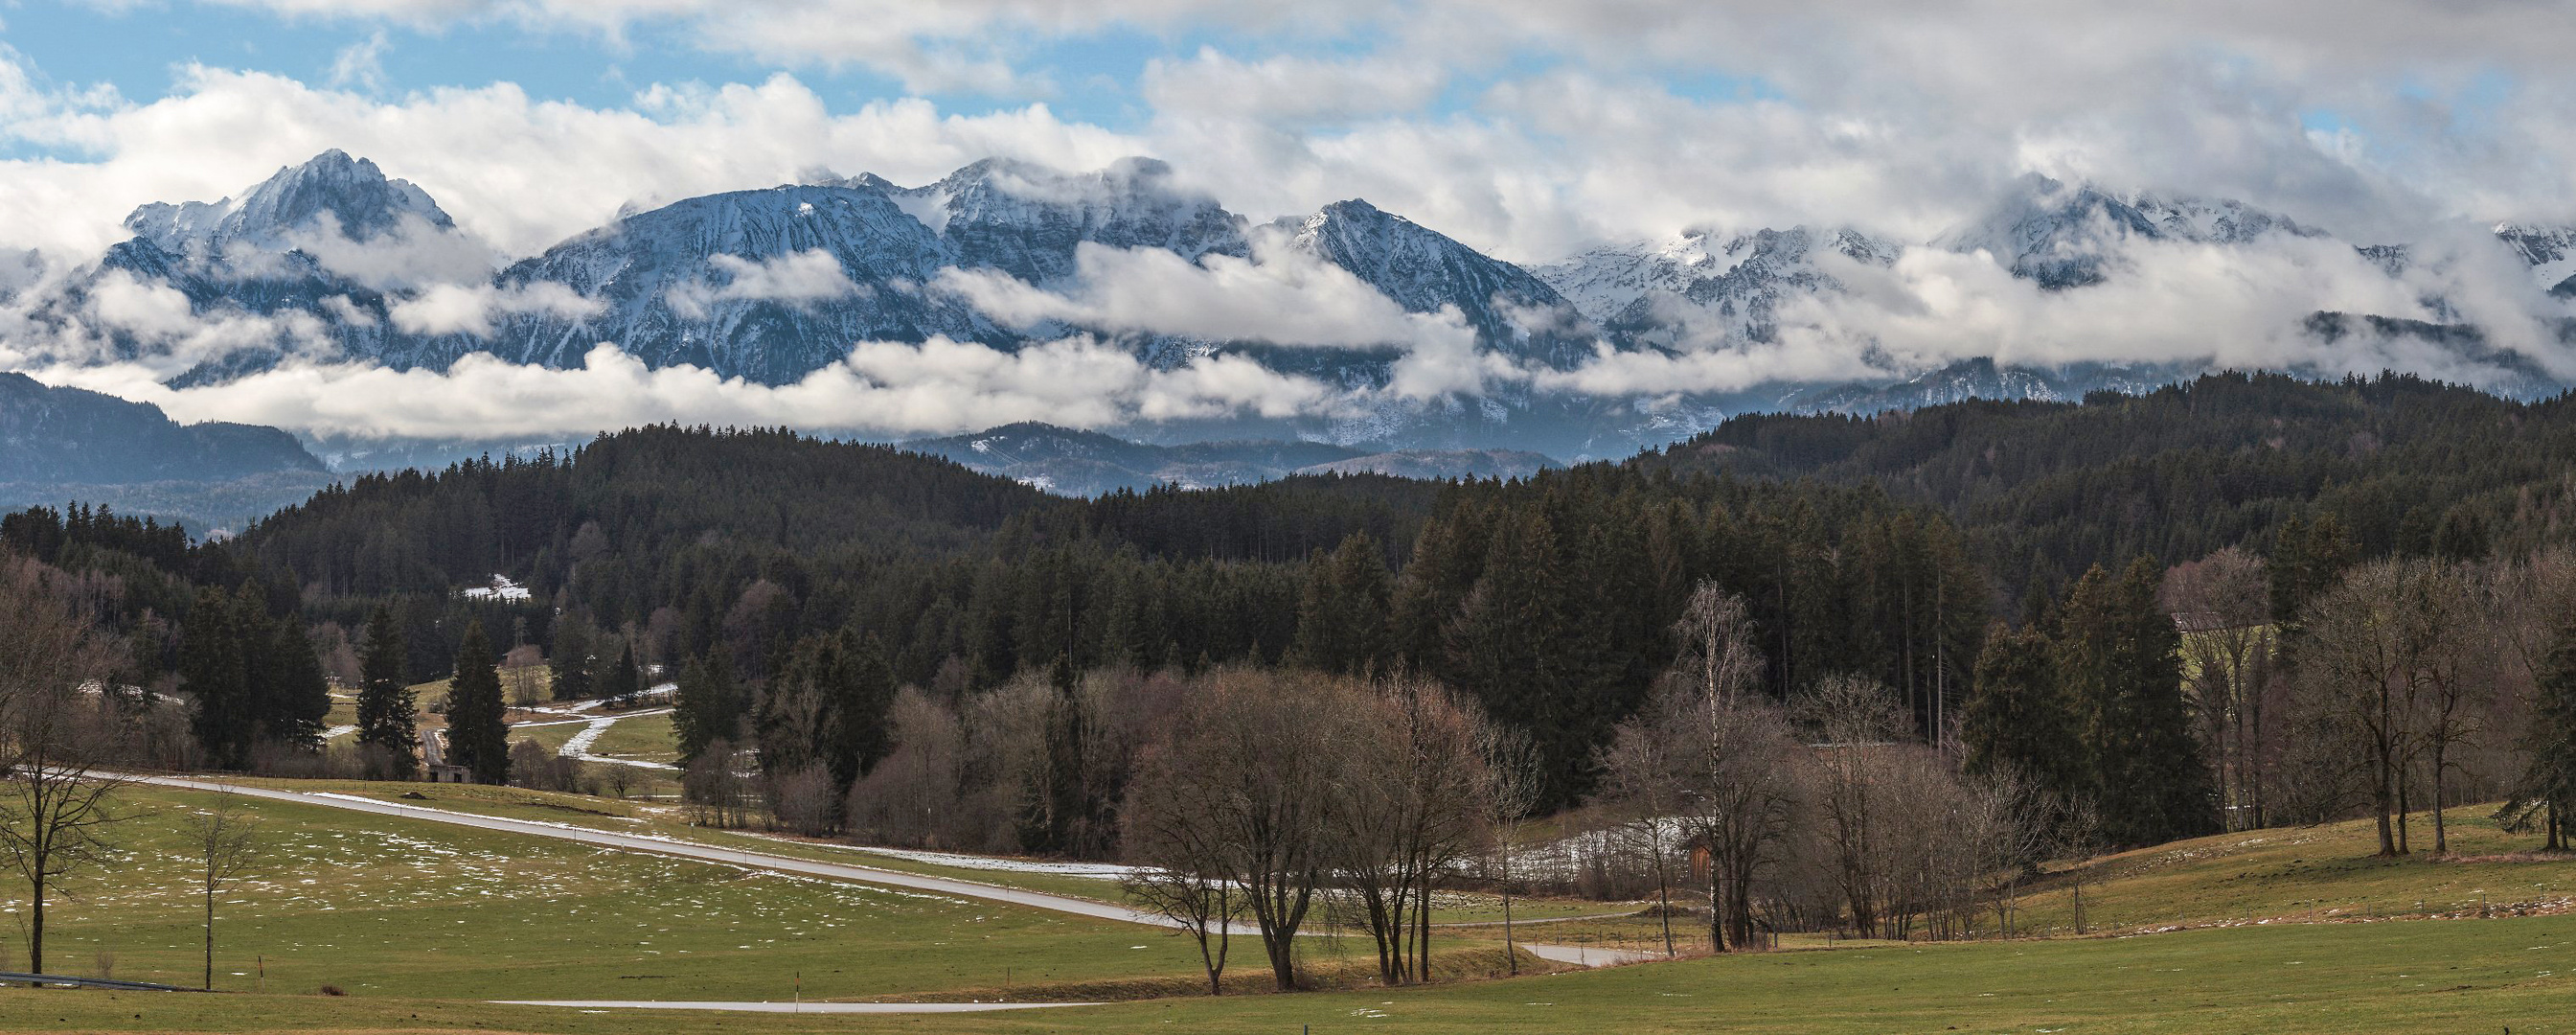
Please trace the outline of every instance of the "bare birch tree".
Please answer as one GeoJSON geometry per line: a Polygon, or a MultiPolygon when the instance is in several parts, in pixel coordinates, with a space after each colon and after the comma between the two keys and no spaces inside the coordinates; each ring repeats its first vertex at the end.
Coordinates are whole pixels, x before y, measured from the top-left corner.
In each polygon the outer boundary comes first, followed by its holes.
{"type": "Polygon", "coordinates": [[[1493,876],[1501,898],[1508,973],[1518,976],[1518,956],[1513,914],[1513,898],[1520,874],[1520,850],[1526,835],[1524,825],[1537,807],[1542,789],[1539,757],[1534,744],[1526,733],[1488,722],[1482,748],[1490,785],[1484,797],[1493,848],[1493,876]]]}

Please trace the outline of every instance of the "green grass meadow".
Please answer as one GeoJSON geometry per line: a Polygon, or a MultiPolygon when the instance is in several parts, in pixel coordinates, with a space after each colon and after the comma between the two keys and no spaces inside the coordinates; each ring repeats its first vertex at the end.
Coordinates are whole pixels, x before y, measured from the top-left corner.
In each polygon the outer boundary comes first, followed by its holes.
{"type": "MultiPolygon", "coordinates": [[[[782,875],[292,803],[248,800],[270,839],[261,870],[222,895],[217,995],[0,989],[0,1031],[1051,1032],[1502,1032],[1607,1029],[1622,1035],[1693,1032],[2576,1032],[2576,917],[2567,914],[2576,861],[2532,857],[2528,836],[2503,833],[2468,809],[2456,814],[2454,859],[2372,860],[2366,823],[2229,835],[2106,857],[2086,867],[2091,936],[1916,944],[1793,939],[1785,951],[1392,990],[1373,988],[1291,995],[1195,995],[1197,961],[1188,942],[1159,931],[937,895],[782,875]],[[781,1000],[1115,998],[1106,1006],[1009,1014],[829,1016],[508,1007],[493,998],[781,1000]]],[[[199,972],[200,907],[178,821],[215,795],[141,787],[127,792],[126,856],[56,904],[48,970],[88,975],[107,952],[119,978],[193,985],[199,972]]],[[[423,793],[413,804],[638,832],[1108,899],[1116,887],[1098,878],[947,867],[829,845],[686,827],[674,809],[506,788],[280,781],[286,787],[388,798],[423,793]]],[[[1632,918],[1531,925],[1524,939],[1633,947],[1652,943],[1654,923],[1632,918]]],[[[2044,879],[2023,902],[2024,930],[2062,928],[2072,888],[2060,873],[2044,879]]],[[[1365,942],[1316,938],[1308,961],[1348,982],[1368,966],[1365,942]]],[[[1495,930],[1449,931],[1444,969],[1499,964],[1495,930]]],[[[1263,979],[1258,943],[1234,942],[1233,989],[1257,990],[1263,979]]],[[[1531,918],[1619,910],[1617,905],[1540,900],[1515,911],[1531,918]]],[[[1443,919],[1481,919],[1495,904],[1467,895],[1445,905],[1443,919]]]]}

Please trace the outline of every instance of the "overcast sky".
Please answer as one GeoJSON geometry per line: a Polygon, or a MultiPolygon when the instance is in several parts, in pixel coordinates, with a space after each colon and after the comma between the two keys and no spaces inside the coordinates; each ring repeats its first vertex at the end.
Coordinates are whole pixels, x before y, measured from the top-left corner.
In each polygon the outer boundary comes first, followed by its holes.
{"type": "Polygon", "coordinates": [[[2436,220],[2576,221],[2576,9],[2510,0],[2100,3],[1457,0],[1256,4],[1202,0],[410,0],[22,0],[0,7],[0,239],[51,249],[89,250],[117,238],[116,219],[142,201],[216,198],[332,146],[423,185],[466,225],[510,253],[533,252],[634,202],[784,182],[823,168],[918,183],[991,153],[1086,169],[1131,152],[1164,158],[1237,210],[1262,218],[1361,196],[1507,258],[1545,261],[1595,240],[1655,236],[1689,225],[1849,224],[1919,241],[1964,218],[2019,172],[2242,198],[2357,239],[2401,238],[2436,220]]]}
{"type": "MultiPolygon", "coordinates": [[[[1575,371],[1520,371],[1479,352],[1452,322],[1398,313],[1331,272],[1263,263],[1193,267],[1154,255],[1088,255],[1080,282],[1057,292],[961,274],[937,286],[1007,315],[1082,318],[1109,332],[1205,334],[1329,311],[1312,345],[1383,336],[1406,343],[1401,394],[1480,393],[1499,380],[1598,394],[1736,390],[1774,380],[1899,376],[1969,355],[2040,364],[2096,359],[2485,376],[2407,342],[2316,341],[2301,322],[2318,309],[2423,317],[2436,295],[2553,374],[2576,378],[2576,359],[2549,329],[2567,307],[2537,295],[2485,229],[2500,221],[2576,224],[2576,2],[1795,0],[1327,0],[1295,4],[1145,0],[0,0],[0,245],[80,264],[125,235],[118,220],[142,202],[217,199],[334,147],[423,186],[460,223],[468,246],[406,258],[445,282],[402,303],[396,322],[469,332],[510,307],[585,306],[578,296],[502,295],[474,280],[498,257],[532,254],[631,205],[864,171],[912,185],[997,154],[1078,170],[1146,154],[1255,220],[1359,196],[1508,260],[1543,263],[1597,243],[1662,238],[1688,227],[1851,226],[1900,242],[1924,242],[1984,211],[2020,175],[2244,200],[2337,235],[2243,250],[2139,245],[2123,280],[2103,288],[2047,293],[1979,259],[1917,248],[1889,269],[1843,271],[1850,293],[1801,303],[1775,344],[1611,355],[1575,371]],[[2429,242],[2416,272],[2390,279],[2344,243],[2429,242]]],[[[161,366],[50,366],[40,375],[158,401],[177,415],[360,433],[454,434],[504,421],[554,420],[567,432],[651,419],[873,423],[890,432],[948,431],[1031,418],[1094,426],[1225,412],[1321,412],[1349,399],[1244,362],[1151,372],[1110,343],[1075,337],[1012,355],[958,343],[854,343],[850,360],[785,390],[723,383],[698,371],[648,371],[612,350],[567,373],[478,361],[441,374],[302,360],[228,387],[168,390],[171,370],[279,330],[273,322],[202,318],[170,292],[119,282],[93,293],[91,319],[175,343],[161,366]]],[[[828,292],[848,289],[833,269],[733,270],[735,283],[828,292]]],[[[32,367],[36,346],[0,331],[0,366],[32,367]]]]}

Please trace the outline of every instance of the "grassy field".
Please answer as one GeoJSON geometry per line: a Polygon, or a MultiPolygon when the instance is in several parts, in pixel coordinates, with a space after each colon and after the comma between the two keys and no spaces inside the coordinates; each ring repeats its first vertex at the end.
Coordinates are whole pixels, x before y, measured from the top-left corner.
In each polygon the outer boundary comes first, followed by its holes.
{"type": "MultiPolygon", "coordinates": [[[[265,959],[267,989],[309,992],[328,984],[364,996],[511,998],[616,995],[657,998],[789,996],[798,971],[812,996],[870,996],[1005,984],[1064,983],[1191,975],[1196,959],[1180,941],[1126,925],[935,895],[808,879],[290,803],[253,801],[274,839],[259,876],[222,896],[217,985],[238,991],[258,987],[256,960],[265,959]]],[[[49,970],[93,975],[101,952],[113,953],[114,977],[193,984],[200,973],[200,900],[192,894],[176,820],[212,797],[193,792],[141,788],[130,792],[126,858],[53,911],[49,970]]]]}
{"type": "Polygon", "coordinates": [[[1911,1033],[1927,1031],[2109,1033],[2190,1031],[2360,1033],[2567,1031],[2566,1005],[2576,990],[2576,918],[2538,917],[2355,925],[2329,924],[2194,930],[2142,937],[2000,942],[1775,953],[1403,990],[1165,1000],[1040,1013],[884,1018],[586,1012],[380,997],[119,995],[52,992],[0,992],[0,1029],[66,1031],[432,1030],[472,1029],[541,1032],[1121,1032],[1145,1029],[1219,1033],[1342,1032],[1379,1029],[1484,1035],[1494,1032],[1611,1029],[1626,1035],[1695,1032],[1911,1033]]]}
{"type": "MultiPolygon", "coordinates": [[[[2106,857],[2087,866],[2086,908],[2096,936],[1941,944],[1853,943],[1794,937],[1786,951],[1403,990],[1370,989],[1291,996],[1195,997],[1196,961],[1185,941],[1146,929],[925,894],[821,881],[301,805],[252,801],[275,836],[267,873],[225,894],[217,996],[0,990],[0,1031],[796,1031],[1115,1032],[1149,1027],[1198,1032],[1350,1031],[1393,1025],[1407,1031],[1477,1033],[1613,1026],[1623,1035],[1689,1031],[1968,1032],[2322,1031],[2576,1031],[2563,1015],[2576,985],[2576,861],[2519,855],[2533,839],[2500,832],[2470,809],[2456,815],[2454,860],[2373,860],[2368,824],[2228,835],[2106,857]],[[1045,1013],[870,1018],[569,1010],[488,1005],[500,998],[786,999],[800,973],[807,998],[1167,998],[1045,1013]]],[[[132,792],[129,855],[58,910],[49,970],[90,974],[108,951],[117,977],[187,983],[198,973],[198,915],[174,821],[212,796],[151,788],[132,792]]],[[[1116,891],[1100,878],[951,867],[824,844],[686,827],[674,809],[506,788],[280,781],[283,786],[385,797],[423,792],[416,804],[637,832],[1107,899],[1116,891]]],[[[1644,948],[1656,938],[1650,919],[1533,924],[1524,939],[1644,948]]],[[[2067,925],[2068,877],[2054,874],[2024,901],[2025,930],[2067,925]]],[[[1445,932],[1447,970],[1496,967],[1495,930],[1445,932]]],[[[1318,938],[1308,960],[1343,985],[1367,970],[1366,945],[1318,938]]],[[[1598,903],[1541,901],[1515,907],[1525,917],[1624,910],[1598,903]]],[[[1238,988],[1261,984],[1258,942],[1235,942],[1238,988]]],[[[1442,918],[1481,917],[1496,904],[1481,896],[1445,898],[1442,918]]]]}
{"type": "MultiPolygon", "coordinates": [[[[2415,817],[2418,855],[2396,859],[2375,859],[2375,830],[2368,821],[2221,835],[2104,857],[2087,867],[2084,903],[2088,931],[2141,931],[2167,927],[2362,919],[2503,912],[2564,911],[2576,893],[2576,858],[2535,856],[2538,835],[2505,833],[2489,817],[2491,805],[2450,811],[2450,857],[2432,857],[2429,818],[2415,817]]],[[[2056,875],[2024,903],[2020,924],[2034,933],[2073,931],[2073,886],[2066,875],[2056,875]]]]}
{"type": "Polygon", "coordinates": [[[602,756],[677,764],[679,757],[670,715],[666,714],[622,719],[609,726],[591,745],[590,753],[602,756]]]}

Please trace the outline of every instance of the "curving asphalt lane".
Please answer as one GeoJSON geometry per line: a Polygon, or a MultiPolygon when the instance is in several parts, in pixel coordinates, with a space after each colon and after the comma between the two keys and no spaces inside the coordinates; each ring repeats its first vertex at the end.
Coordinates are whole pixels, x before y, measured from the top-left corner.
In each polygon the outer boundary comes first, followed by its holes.
{"type": "MultiPolygon", "coordinates": [[[[1170,918],[1108,903],[987,884],[844,863],[837,863],[589,828],[451,811],[346,795],[279,790],[195,777],[137,777],[137,782],[177,788],[235,793],[253,797],[582,843],[619,850],[659,854],[710,862],[940,893],[1074,915],[1167,928],[1182,926],[1170,918]]],[[[1628,950],[1521,942],[1518,946],[1545,960],[1590,967],[1639,962],[1654,958],[1652,954],[1628,950]]],[[[1257,925],[1235,924],[1231,933],[1257,935],[1257,925]]],[[[954,1004],[886,1004],[920,1006],[954,1004]]]]}

